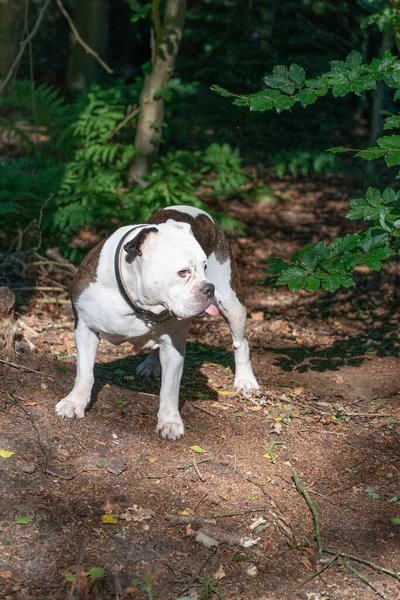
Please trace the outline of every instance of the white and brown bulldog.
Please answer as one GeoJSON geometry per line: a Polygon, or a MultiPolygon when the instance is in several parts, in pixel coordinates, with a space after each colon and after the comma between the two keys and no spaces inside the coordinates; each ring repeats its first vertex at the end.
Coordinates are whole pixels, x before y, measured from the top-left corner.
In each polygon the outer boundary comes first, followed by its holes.
{"type": "Polygon", "coordinates": [[[136,371],[141,375],[158,377],[161,373],[160,401],[156,431],[164,438],[175,440],[183,436],[184,428],[179,411],[179,391],[185,353],[186,339],[192,317],[221,313],[226,320],[232,335],[235,364],[234,389],[247,391],[258,387],[250,362],[248,342],[245,337],[246,310],[242,301],[236,267],[226,236],[206,212],[187,206],[177,206],[160,210],[144,224],[119,228],[110,238],[93,248],[82,262],[71,284],[71,297],[75,319],[75,335],[77,354],[77,373],[73,391],[56,405],[57,415],[64,417],[82,417],[89,402],[94,381],[93,369],[99,342],[103,338],[115,344],[127,341],[133,345],[136,352],[150,348],[150,354],[136,371]]]}

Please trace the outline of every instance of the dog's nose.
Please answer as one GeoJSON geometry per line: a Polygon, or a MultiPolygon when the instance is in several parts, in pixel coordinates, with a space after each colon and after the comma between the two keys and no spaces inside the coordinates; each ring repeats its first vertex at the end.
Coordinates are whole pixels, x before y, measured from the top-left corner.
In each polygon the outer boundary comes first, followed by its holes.
{"type": "Polygon", "coordinates": [[[215,286],[211,283],[205,283],[200,289],[200,290],[203,294],[209,298],[212,298],[214,295],[215,290],[215,286]]]}

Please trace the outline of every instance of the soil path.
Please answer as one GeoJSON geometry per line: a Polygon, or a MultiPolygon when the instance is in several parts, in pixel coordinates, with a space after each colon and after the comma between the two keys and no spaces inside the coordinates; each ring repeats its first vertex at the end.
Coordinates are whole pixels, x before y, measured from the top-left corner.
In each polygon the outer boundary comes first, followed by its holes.
{"type": "Polygon", "coordinates": [[[351,554],[396,572],[400,571],[399,533],[400,503],[400,439],[398,309],[399,264],[393,263],[378,274],[359,273],[357,291],[309,294],[255,285],[264,274],[266,256],[287,256],[306,243],[341,235],[352,225],[343,218],[351,192],[343,179],[323,182],[272,182],[273,200],[259,205],[246,200],[227,202],[224,210],[244,223],[247,234],[231,241],[245,286],[250,317],[248,327],[254,368],[262,389],[247,399],[233,392],[232,358],[228,330],[221,318],[198,319],[192,326],[182,390],[185,437],[174,444],[155,437],[158,384],[135,375],[140,358],[130,356],[130,347],[102,344],[96,368],[95,402],[82,421],[59,420],[53,405],[71,389],[75,370],[72,313],[63,291],[70,277],[69,270],[46,264],[28,266],[23,285],[55,288],[24,296],[17,264],[28,257],[7,257],[13,266],[6,281],[19,295],[19,365],[45,374],[0,365],[0,449],[15,453],[0,459],[0,597],[9,600],[159,598],[223,598],[227,600],[336,600],[376,598],[376,592],[353,571],[355,567],[383,597],[392,600],[400,597],[400,579],[326,551],[319,560],[311,509],[291,478],[296,471],[318,513],[323,546],[334,551],[351,554]],[[322,574],[299,586],[333,559],[332,563],[322,574]]]}

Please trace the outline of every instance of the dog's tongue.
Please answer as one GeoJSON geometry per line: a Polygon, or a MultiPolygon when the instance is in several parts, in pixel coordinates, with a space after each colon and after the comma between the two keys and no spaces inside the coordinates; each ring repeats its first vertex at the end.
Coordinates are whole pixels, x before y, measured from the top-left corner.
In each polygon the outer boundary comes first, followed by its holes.
{"type": "Polygon", "coordinates": [[[215,316],[219,314],[219,311],[216,305],[214,304],[210,304],[208,308],[204,311],[208,314],[215,316]]]}

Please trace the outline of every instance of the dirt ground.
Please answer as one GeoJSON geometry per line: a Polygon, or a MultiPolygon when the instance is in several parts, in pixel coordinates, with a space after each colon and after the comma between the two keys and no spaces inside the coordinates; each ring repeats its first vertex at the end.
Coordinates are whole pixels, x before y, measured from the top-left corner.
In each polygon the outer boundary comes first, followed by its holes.
{"type": "Polygon", "coordinates": [[[45,255],[19,254],[3,256],[2,283],[14,289],[18,299],[18,368],[0,364],[0,449],[14,453],[0,458],[1,480],[0,513],[0,597],[5,600],[161,598],[169,599],[284,600],[400,599],[400,515],[399,294],[400,264],[391,262],[379,275],[359,270],[357,289],[330,293],[296,293],[255,283],[264,276],[266,256],[287,256],[306,243],[345,234],[353,224],[344,219],[348,198],[359,194],[341,178],[319,181],[278,181],[270,183],[275,199],[258,204],[245,199],[225,203],[224,210],[244,223],[247,235],[231,240],[246,292],[249,316],[248,329],[254,369],[262,389],[247,398],[233,391],[233,363],[228,330],[220,316],[193,321],[181,393],[186,436],[173,444],[155,436],[158,383],[135,375],[141,357],[131,357],[129,344],[116,348],[102,341],[95,372],[96,383],[92,407],[81,421],[60,420],[53,407],[72,388],[75,369],[72,312],[64,293],[73,269],[49,262],[45,255]],[[313,510],[320,529],[322,555],[319,559],[313,510]],[[346,553],[394,573],[390,574],[347,557],[346,553]],[[294,471],[307,491],[294,485],[294,471]],[[321,574],[305,582],[325,567],[321,574]]]}

